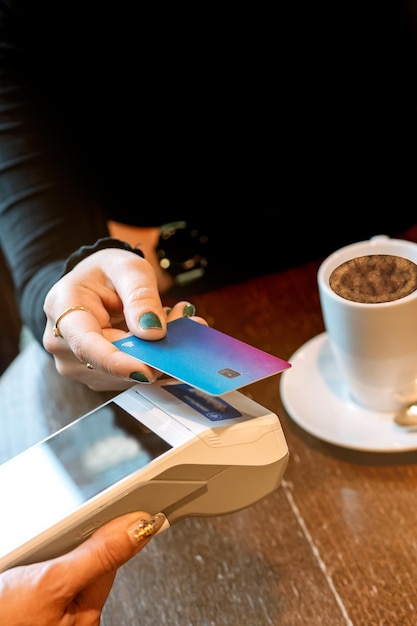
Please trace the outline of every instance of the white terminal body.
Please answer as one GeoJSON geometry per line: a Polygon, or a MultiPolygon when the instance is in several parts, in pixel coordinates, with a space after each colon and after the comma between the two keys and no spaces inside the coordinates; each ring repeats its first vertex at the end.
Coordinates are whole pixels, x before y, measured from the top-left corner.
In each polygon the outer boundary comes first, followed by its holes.
{"type": "Polygon", "coordinates": [[[3,506],[0,521],[0,571],[16,565],[40,561],[65,553],[83,541],[96,529],[111,519],[128,512],[142,510],[152,513],[163,512],[167,518],[166,527],[186,517],[223,515],[248,507],[279,487],[288,462],[288,449],[278,416],[240,392],[232,391],[221,397],[211,396],[177,380],[165,379],[148,386],[136,385],[71,423],[47,438],[0,465],[0,500],[3,506]]]}

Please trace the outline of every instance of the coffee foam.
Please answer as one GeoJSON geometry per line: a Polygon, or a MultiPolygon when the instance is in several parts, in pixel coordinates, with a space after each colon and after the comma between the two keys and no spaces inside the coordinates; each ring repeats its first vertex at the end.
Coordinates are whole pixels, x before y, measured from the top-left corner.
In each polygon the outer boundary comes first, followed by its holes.
{"type": "Polygon", "coordinates": [[[329,279],[330,286],[335,293],[348,300],[363,303],[378,303],[394,301],[404,297],[417,290],[417,265],[410,260],[399,256],[380,254],[355,257],[343,263],[333,270],[329,279]]]}

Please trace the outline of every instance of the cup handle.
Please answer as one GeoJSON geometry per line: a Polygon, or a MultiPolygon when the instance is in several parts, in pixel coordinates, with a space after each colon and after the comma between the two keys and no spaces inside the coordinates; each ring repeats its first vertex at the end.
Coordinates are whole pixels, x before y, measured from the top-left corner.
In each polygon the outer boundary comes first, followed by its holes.
{"type": "Polygon", "coordinates": [[[388,240],[390,237],[386,235],[382,235],[382,234],[380,235],[376,235],[370,238],[370,241],[377,241],[388,240]]]}

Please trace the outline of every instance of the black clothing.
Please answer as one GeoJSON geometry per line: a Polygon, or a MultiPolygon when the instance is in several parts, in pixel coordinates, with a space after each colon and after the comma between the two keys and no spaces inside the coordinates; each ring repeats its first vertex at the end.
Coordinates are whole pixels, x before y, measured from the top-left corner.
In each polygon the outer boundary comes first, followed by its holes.
{"type": "Polygon", "coordinates": [[[297,3],[295,7],[239,9],[239,15],[212,14],[206,4],[196,3],[141,8],[122,3],[111,8],[99,1],[65,3],[48,0],[0,0],[0,243],[11,270],[23,320],[41,342],[45,321],[42,307],[45,294],[63,272],[68,256],[80,247],[108,235],[107,220],[153,226],[183,219],[207,236],[208,268],[197,289],[210,288],[320,257],[345,244],[381,233],[395,235],[415,222],[416,120],[416,51],[406,2],[343,7],[297,3]]]}

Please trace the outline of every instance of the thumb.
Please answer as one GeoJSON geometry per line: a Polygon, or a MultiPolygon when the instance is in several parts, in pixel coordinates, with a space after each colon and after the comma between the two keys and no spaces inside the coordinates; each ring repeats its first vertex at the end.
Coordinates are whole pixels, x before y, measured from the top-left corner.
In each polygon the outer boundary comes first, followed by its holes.
{"type": "Polygon", "coordinates": [[[112,260],[111,264],[107,264],[107,274],[123,305],[123,313],[130,332],[144,339],[155,340],[161,339],[166,333],[166,315],[161,301],[154,269],[147,260],[130,253],[125,253],[112,260]]]}
{"type": "Polygon", "coordinates": [[[163,513],[158,513],[152,517],[149,513],[137,512],[127,514],[115,519],[101,527],[83,543],[62,557],[62,564],[71,572],[73,567],[77,574],[77,586],[81,589],[92,583],[101,576],[115,571],[144,548],[149,541],[164,525],[168,524],[167,519],[163,513]]]}

